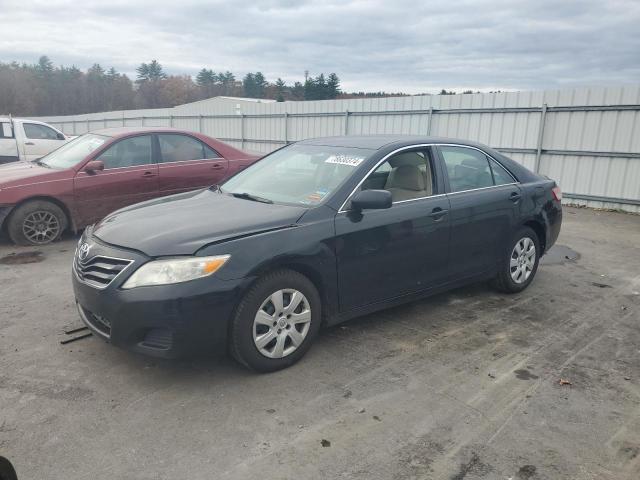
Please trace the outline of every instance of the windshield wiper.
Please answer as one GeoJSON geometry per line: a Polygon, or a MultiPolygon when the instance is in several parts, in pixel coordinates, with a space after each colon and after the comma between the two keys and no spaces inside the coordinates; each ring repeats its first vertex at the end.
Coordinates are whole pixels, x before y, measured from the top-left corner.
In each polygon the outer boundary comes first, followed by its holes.
{"type": "Polygon", "coordinates": [[[33,161],[36,165],[41,166],[47,168],[52,168],[47,164],[41,161],[43,160],[39,159],[38,159],[33,161]]]}
{"type": "Polygon", "coordinates": [[[253,201],[271,204],[275,203],[272,200],[265,198],[257,196],[244,192],[242,193],[231,193],[231,195],[237,198],[239,198],[253,201]]]}

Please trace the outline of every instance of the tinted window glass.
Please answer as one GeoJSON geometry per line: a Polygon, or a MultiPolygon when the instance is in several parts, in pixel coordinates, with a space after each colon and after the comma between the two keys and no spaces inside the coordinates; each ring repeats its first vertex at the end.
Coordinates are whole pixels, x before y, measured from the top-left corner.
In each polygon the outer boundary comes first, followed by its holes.
{"type": "Polygon", "coordinates": [[[162,162],[170,162],[194,160],[209,158],[213,158],[207,156],[204,144],[190,136],[175,134],[158,134],[162,162]]]}
{"type": "Polygon", "coordinates": [[[448,174],[451,191],[454,192],[468,190],[493,186],[493,180],[487,157],[484,154],[477,150],[461,147],[450,147],[445,146],[440,147],[448,174]]]}
{"type": "Polygon", "coordinates": [[[384,189],[390,191],[394,202],[425,197],[433,195],[433,179],[431,163],[428,154],[424,152],[403,152],[393,156],[376,168],[363,183],[361,189],[384,189]]]}
{"type": "Polygon", "coordinates": [[[7,122],[2,122],[0,125],[0,138],[12,138],[12,130],[10,124],[7,122]]]}
{"type": "Polygon", "coordinates": [[[57,132],[50,128],[46,126],[37,124],[25,123],[23,125],[26,137],[30,139],[34,139],[57,140],[57,132]]]}
{"type": "Polygon", "coordinates": [[[208,146],[209,145],[204,144],[205,152],[205,158],[209,159],[216,158],[220,158],[221,156],[220,154],[208,146]]]}
{"type": "Polygon", "coordinates": [[[96,159],[104,163],[106,169],[119,168],[149,164],[152,162],[152,157],[151,136],[146,135],[127,138],[119,141],[109,148],[96,159]]]}
{"type": "Polygon", "coordinates": [[[513,177],[508,173],[504,167],[497,162],[492,159],[490,159],[491,168],[493,173],[495,185],[501,185],[513,183],[514,181],[513,177]]]}

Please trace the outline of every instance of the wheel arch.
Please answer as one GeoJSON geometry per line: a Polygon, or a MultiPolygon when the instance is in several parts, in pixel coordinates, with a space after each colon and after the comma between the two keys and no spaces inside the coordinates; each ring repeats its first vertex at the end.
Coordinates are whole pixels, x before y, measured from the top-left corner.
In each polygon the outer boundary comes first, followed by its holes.
{"type": "Polygon", "coordinates": [[[546,252],[546,229],[544,224],[539,220],[531,219],[526,221],[521,225],[531,228],[536,234],[538,238],[541,250],[540,257],[546,252]]]}
{"type": "Polygon", "coordinates": [[[75,232],[77,231],[74,219],[68,206],[62,201],[54,197],[43,195],[39,195],[26,198],[17,203],[13,208],[5,220],[3,228],[7,228],[7,225],[17,209],[22,206],[33,201],[44,201],[52,203],[61,208],[66,217],[67,224],[65,230],[69,228],[75,232]]]}
{"type": "Polygon", "coordinates": [[[304,276],[312,283],[319,293],[322,304],[322,323],[326,324],[328,319],[338,313],[331,307],[332,299],[331,288],[327,285],[327,281],[319,270],[309,264],[291,259],[282,259],[282,260],[269,263],[258,268],[252,275],[254,278],[254,283],[264,276],[274,271],[281,270],[291,270],[304,276]]]}

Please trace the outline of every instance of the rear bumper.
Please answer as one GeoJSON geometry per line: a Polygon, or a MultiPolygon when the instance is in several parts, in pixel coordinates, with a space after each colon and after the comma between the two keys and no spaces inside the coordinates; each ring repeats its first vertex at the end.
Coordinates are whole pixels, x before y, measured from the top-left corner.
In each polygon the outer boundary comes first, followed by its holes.
{"type": "Polygon", "coordinates": [[[546,246],[545,251],[548,251],[555,243],[559,235],[561,230],[562,220],[562,207],[560,202],[553,201],[554,205],[548,210],[546,215],[548,226],[546,230],[547,231],[546,246]]]}

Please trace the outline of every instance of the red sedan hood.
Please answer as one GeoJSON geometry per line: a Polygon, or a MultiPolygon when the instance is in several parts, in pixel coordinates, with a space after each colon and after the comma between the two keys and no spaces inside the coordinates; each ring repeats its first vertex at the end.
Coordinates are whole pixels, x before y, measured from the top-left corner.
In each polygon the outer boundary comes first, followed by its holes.
{"type": "Polygon", "coordinates": [[[30,162],[19,161],[6,164],[0,166],[0,186],[5,187],[12,187],[29,184],[35,181],[43,181],[67,176],[64,170],[57,170],[39,166],[30,162]]]}

